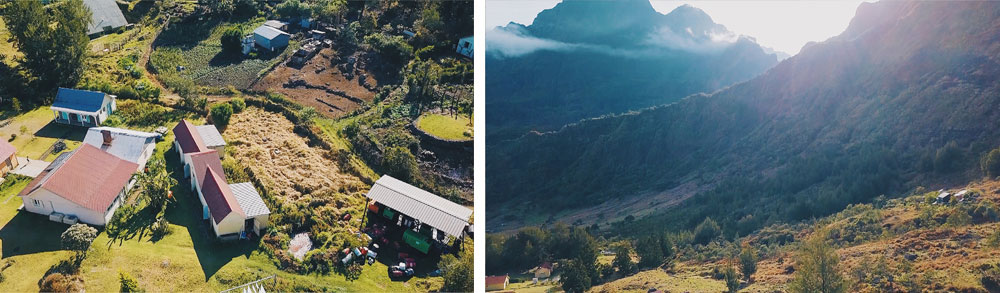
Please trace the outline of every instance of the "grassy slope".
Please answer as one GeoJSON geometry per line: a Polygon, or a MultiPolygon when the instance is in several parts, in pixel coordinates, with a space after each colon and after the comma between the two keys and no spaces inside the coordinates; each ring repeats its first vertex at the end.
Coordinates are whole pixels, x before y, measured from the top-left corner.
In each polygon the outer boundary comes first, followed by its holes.
{"type": "Polygon", "coordinates": [[[472,138],[464,133],[470,129],[471,122],[469,117],[461,116],[455,118],[449,115],[433,114],[425,114],[418,119],[418,127],[428,133],[441,138],[452,140],[467,140],[472,138]]]}
{"type": "MultiPolygon", "coordinates": [[[[67,151],[74,149],[79,146],[86,132],[85,128],[63,125],[52,123],[54,115],[47,105],[12,118],[10,124],[4,127],[0,127],[0,138],[7,140],[14,133],[18,137],[10,143],[18,149],[17,155],[33,159],[37,159],[60,138],[66,138],[67,151]],[[21,126],[25,127],[24,133],[21,132],[21,126]]],[[[46,160],[50,161],[55,158],[57,154],[49,156],[46,160]]]]}
{"type": "Polygon", "coordinates": [[[4,60],[0,60],[1,61],[6,62],[10,61],[14,57],[20,55],[20,52],[15,48],[14,48],[13,44],[7,41],[10,36],[10,33],[5,24],[3,20],[4,19],[0,19],[0,55],[5,55],[7,58],[4,60]]]}

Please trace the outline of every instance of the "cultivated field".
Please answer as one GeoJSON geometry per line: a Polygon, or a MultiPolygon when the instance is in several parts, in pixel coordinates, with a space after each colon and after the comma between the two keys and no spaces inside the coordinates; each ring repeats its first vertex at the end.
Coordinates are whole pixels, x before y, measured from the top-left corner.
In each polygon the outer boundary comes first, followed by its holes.
{"type": "Polygon", "coordinates": [[[349,80],[336,65],[344,62],[335,62],[331,60],[341,60],[333,49],[323,48],[319,53],[303,65],[291,65],[287,63],[278,66],[254,85],[253,89],[263,91],[269,90],[278,92],[303,105],[315,108],[325,116],[332,118],[339,117],[358,108],[362,102],[371,102],[375,94],[369,88],[375,89],[379,84],[372,75],[363,70],[358,71],[368,76],[363,84],[358,76],[353,76],[349,80]]]}

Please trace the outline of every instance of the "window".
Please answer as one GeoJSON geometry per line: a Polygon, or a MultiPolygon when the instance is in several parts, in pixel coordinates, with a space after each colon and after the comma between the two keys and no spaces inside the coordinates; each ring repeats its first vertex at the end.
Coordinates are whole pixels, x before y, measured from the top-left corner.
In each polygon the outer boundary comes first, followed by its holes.
{"type": "Polygon", "coordinates": [[[35,207],[43,207],[43,203],[39,200],[37,199],[33,199],[33,203],[35,207]]]}

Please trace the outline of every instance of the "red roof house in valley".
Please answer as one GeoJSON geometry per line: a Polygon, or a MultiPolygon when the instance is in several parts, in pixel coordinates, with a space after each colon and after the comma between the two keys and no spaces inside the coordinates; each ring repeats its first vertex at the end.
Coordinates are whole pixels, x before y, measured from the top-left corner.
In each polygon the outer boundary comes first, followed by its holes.
{"type": "Polygon", "coordinates": [[[76,150],[59,156],[19,193],[26,211],[49,216],[52,220],[70,223],[77,221],[93,225],[103,226],[107,223],[123,200],[133,181],[132,177],[138,168],[137,164],[127,161],[87,144],[83,144],[76,150]]]}
{"type": "Polygon", "coordinates": [[[16,148],[5,140],[0,140],[0,177],[4,177],[10,171],[18,166],[18,162],[15,156],[16,152],[16,148]]]}
{"type": "Polygon", "coordinates": [[[188,176],[191,188],[197,196],[203,207],[202,218],[211,225],[217,237],[225,240],[249,237],[251,232],[260,235],[260,230],[268,226],[270,212],[252,183],[244,183],[228,184],[221,161],[223,149],[215,147],[224,147],[225,143],[214,126],[194,126],[186,121],[181,121],[174,129],[176,147],[184,164],[184,175],[188,176]]]}
{"type": "Polygon", "coordinates": [[[486,276],[486,291],[490,291],[505,290],[509,283],[509,275],[503,275],[501,276],[486,276]]]}

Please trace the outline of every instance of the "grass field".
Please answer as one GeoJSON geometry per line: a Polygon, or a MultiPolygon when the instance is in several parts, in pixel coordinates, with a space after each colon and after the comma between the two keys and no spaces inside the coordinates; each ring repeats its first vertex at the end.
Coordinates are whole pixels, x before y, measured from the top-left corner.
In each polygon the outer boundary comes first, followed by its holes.
{"type": "Polygon", "coordinates": [[[420,129],[439,138],[450,140],[468,140],[472,139],[471,120],[466,116],[459,116],[456,118],[450,115],[432,114],[425,114],[419,118],[417,124],[420,129]]]}
{"type": "MultiPolygon", "coordinates": [[[[209,20],[201,22],[185,23],[176,24],[162,33],[157,41],[158,47],[153,53],[155,59],[163,55],[179,54],[180,60],[174,57],[169,57],[164,59],[174,59],[176,64],[165,66],[163,70],[174,70],[177,65],[186,67],[179,74],[195,81],[198,85],[220,87],[231,85],[241,89],[248,88],[260,73],[275,63],[282,61],[279,57],[284,52],[262,52],[256,58],[243,56],[238,52],[223,52],[220,43],[220,39],[224,31],[233,27],[240,29],[245,33],[249,33],[263,22],[263,18],[240,22],[222,22],[218,20],[209,20]]],[[[290,52],[295,50],[296,46],[293,42],[284,50],[290,52]]]]}
{"type": "Polygon", "coordinates": [[[3,19],[0,19],[0,55],[3,55],[7,58],[3,59],[0,59],[0,61],[9,62],[14,57],[22,55],[8,40],[10,36],[10,33],[3,19]]]}
{"type": "MultiPolygon", "coordinates": [[[[27,157],[31,159],[38,159],[56,142],[63,137],[68,148],[63,152],[72,150],[79,146],[86,133],[86,128],[59,124],[52,122],[54,115],[47,105],[11,118],[9,124],[0,128],[0,139],[9,140],[12,134],[16,136],[15,140],[9,142],[17,148],[17,156],[27,157]]],[[[57,154],[52,154],[46,160],[51,161],[57,154]]]]}

